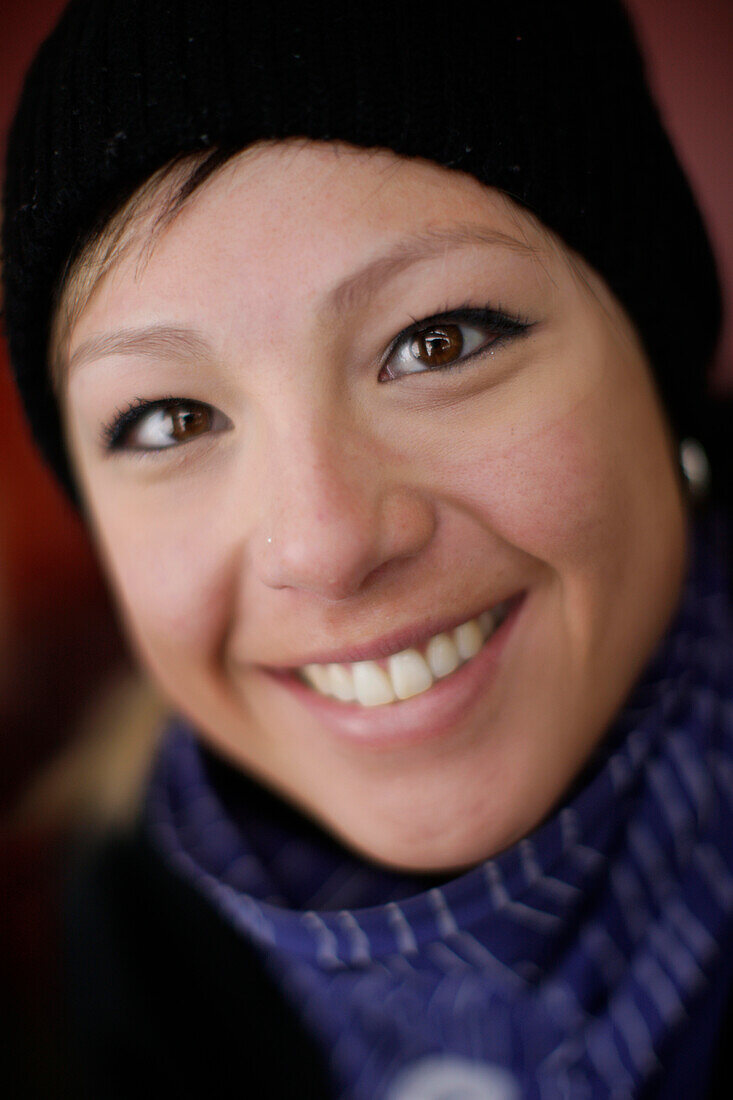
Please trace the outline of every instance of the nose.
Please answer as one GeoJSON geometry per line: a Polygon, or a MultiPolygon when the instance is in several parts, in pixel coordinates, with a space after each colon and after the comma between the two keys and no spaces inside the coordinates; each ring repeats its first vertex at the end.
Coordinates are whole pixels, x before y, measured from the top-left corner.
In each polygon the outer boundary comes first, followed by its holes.
{"type": "Polygon", "coordinates": [[[271,440],[265,480],[264,508],[250,548],[261,580],[269,588],[302,590],[330,600],[342,600],[360,592],[378,569],[418,554],[431,540],[435,527],[434,511],[427,495],[411,482],[405,465],[381,452],[370,441],[344,430],[315,425],[287,435],[281,445],[271,440]]]}

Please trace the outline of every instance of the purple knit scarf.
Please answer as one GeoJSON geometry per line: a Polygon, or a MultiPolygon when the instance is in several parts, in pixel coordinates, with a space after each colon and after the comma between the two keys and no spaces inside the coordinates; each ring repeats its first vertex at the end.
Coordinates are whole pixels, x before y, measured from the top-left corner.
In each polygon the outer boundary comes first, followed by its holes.
{"type": "Polygon", "coordinates": [[[368,865],[254,782],[212,762],[184,721],[173,721],[166,735],[150,785],[146,816],[155,844],[176,869],[260,949],[275,980],[291,998],[314,1039],[329,1055],[334,1097],[352,1100],[544,1100],[644,1096],[664,1100],[704,1097],[715,1043],[733,977],[733,616],[726,592],[730,532],[720,515],[697,519],[691,547],[691,565],[678,614],[581,783],[551,819],[510,849],[447,882],[396,874],[368,865]]]}

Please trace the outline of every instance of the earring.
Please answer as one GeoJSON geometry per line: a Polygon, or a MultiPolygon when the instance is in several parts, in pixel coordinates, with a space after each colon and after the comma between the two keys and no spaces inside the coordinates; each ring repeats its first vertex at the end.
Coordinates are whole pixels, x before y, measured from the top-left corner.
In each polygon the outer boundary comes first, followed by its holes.
{"type": "Polygon", "coordinates": [[[682,474],[691,500],[696,503],[703,501],[709,493],[711,480],[711,473],[710,464],[705,450],[698,440],[688,437],[681,442],[679,450],[679,459],[682,474]]]}

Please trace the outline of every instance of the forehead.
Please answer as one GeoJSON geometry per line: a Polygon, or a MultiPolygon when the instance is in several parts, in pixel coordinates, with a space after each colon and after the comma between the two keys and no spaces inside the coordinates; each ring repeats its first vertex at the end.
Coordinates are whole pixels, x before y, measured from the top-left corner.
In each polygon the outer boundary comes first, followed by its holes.
{"type": "Polygon", "coordinates": [[[67,361],[90,331],[105,325],[112,311],[122,318],[158,296],[167,304],[172,298],[183,302],[194,284],[209,295],[232,292],[231,278],[259,292],[265,279],[273,295],[322,295],[327,287],[339,288],[333,304],[342,305],[410,265],[460,250],[492,247],[493,265],[513,254],[544,263],[548,253],[562,247],[535,218],[495,189],[488,188],[470,176],[422,160],[402,158],[386,150],[366,150],[328,143],[295,141],[257,145],[228,161],[178,208],[174,200],[192,167],[184,165],[146,184],[95,245],[97,256],[83,256],[68,282],[66,314],[70,315],[63,357],[67,361]],[[75,308],[69,308],[76,279],[81,291],[75,308]]]}
{"type": "Polygon", "coordinates": [[[137,246],[136,264],[142,255],[149,257],[164,239],[187,237],[204,220],[208,231],[218,222],[223,232],[261,247],[268,257],[282,241],[273,239],[272,228],[288,223],[288,244],[294,247],[326,228],[330,236],[347,244],[379,237],[386,230],[405,232],[449,221],[486,221],[510,243],[538,248],[547,247],[549,234],[533,216],[498,190],[485,186],[466,173],[451,170],[420,158],[406,158],[384,149],[363,149],[336,143],[294,140],[259,144],[240,153],[215,172],[179,209],[175,197],[187,172],[185,164],[156,182],[155,178],[144,185],[139,215],[129,218],[118,243],[137,246]],[[182,222],[186,228],[178,235],[173,231],[182,222]]]}

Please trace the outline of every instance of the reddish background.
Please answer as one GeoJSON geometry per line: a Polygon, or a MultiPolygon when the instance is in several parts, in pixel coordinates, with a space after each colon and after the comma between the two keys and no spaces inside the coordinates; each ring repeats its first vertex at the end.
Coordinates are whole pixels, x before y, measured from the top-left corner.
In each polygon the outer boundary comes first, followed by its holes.
{"type": "MultiPolygon", "coordinates": [[[[62,744],[87,698],[111,668],[126,660],[109,602],[84,531],[37,457],[27,436],[8,371],[5,349],[0,347],[0,808],[22,787],[28,777],[62,744]]],[[[628,0],[647,57],[650,77],[675,145],[691,179],[714,242],[725,289],[727,323],[716,366],[716,378],[733,378],[733,207],[733,145],[730,134],[730,107],[733,100],[733,4],[728,0],[628,0]]],[[[59,0],[5,0],[0,18],[0,145],[4,146],[6,132],[24,72],[39,42],[52,26],[63,5],[59,0]]]]}

